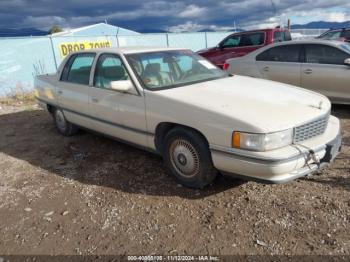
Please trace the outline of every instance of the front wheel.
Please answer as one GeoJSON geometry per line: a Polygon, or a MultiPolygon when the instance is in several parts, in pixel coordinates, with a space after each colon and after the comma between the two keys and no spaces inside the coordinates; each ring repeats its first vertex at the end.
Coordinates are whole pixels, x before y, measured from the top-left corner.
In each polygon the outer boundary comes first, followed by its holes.
{"type": "Polygon", "coordinates": [[[56,127],[59,132],[60,133],[65,136],[71,136],[77,133],[78,129],[78,127],[71,123],[67,120],[66,119],[62,110],[58,109],[55,109],[53,113],[53,117],[54,121],[56,127]]]}
{"type": "Polygon", "coordinates": [[[165,163],[169,171],[179,183],[187,187],[196,188],[202,188],[211,183],[217,175],[217,172],[213,166],[208,143],[202,136],[193,130],[182,128],[175,128],[166,135],[163,155],[165,163]]]}

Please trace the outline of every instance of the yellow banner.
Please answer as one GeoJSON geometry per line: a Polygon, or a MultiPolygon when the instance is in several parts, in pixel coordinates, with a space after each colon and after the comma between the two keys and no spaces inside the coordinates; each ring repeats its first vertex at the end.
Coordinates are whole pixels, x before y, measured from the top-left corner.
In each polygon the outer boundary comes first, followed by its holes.
{"type": "Polygon", "coordinates": [[[112,42],[110,41],[84,41],[82,42],[74,42],[62,43],[59,45],[61,57],[63,58],[72,52],[74,52],[82,50],[86,50],[90,49],[101,48],[112,47],[112,42]]]}

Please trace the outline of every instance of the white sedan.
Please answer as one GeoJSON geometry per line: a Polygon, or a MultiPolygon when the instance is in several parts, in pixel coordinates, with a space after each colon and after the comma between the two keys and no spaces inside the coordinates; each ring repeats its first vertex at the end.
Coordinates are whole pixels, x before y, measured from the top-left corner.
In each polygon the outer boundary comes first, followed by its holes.
{"type": "Polygon", "coordinates": [[[226,61],[225,68],[229,73],[267,79],[302,87],[308,89],[319,92],[327,96],[333,103],[346,104],[350,104],[350,44],[343,42],[324,40],[306,40],[304,41],[294,41],[284,42],[268,46],[257,50],[243,57],[230,59],[226,61]]]}
{"type": "Polygon", "coordinates": [[[219,172],[255,180],[273,183],[282,183],[313,173],[332,161],[339,153],[341,141],[339,120],[330,114],[331,105],[328,99],[322,95],[283,84],[240,76],[231,76],[189,50],[158,48],[122,48],[91,50],[71,54],[63,61],[56,74],[39,76],[35,79],[36,95],[38,100],[52,115],[58,131],[65,136],[73,135],[80,128],[92,130],[160,154],[163,158],[169,171],[179,183],[189,187],[201,188],[211,183],[219,172]]]}

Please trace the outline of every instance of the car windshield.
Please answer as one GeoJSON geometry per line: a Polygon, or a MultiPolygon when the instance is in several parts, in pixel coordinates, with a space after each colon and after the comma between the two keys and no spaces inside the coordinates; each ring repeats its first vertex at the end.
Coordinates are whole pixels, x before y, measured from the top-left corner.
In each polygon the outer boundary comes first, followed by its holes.
{"type": "Polygon", "coordinates": [[[202,57],[189,50],[177,50],[175,51],[163,51],[144,53],[131,54],[126,56],[129,63],[146,89],[153,90],[158,90],[181,86],[207,81],[225,77],[229,75],[202,57]]]}

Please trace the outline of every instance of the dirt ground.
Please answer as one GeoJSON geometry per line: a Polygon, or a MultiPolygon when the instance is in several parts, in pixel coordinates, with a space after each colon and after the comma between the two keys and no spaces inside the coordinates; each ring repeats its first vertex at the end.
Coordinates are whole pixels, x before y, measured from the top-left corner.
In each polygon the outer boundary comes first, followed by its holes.
{"type": "Polygon", "coordinates": [[[223,255],[232,254],[277,254],[281,255],[328,254],[350,255],[350,106],[334,106],[333,114],[341,118],[343,129],[343,152],[330,167],[315,176],[280,185],[266,185],[220,177],[210,186],[201,191],[184,188],[177,184],[165,173],[161,158],[152,154],[97,135],[84,132],[69,138],[63,137],[57,133],[48,113],[31,104],[0,105],[0,254],[141,254],[145,255],[154,254],[170,255],[201,254],[223,255]]]}

